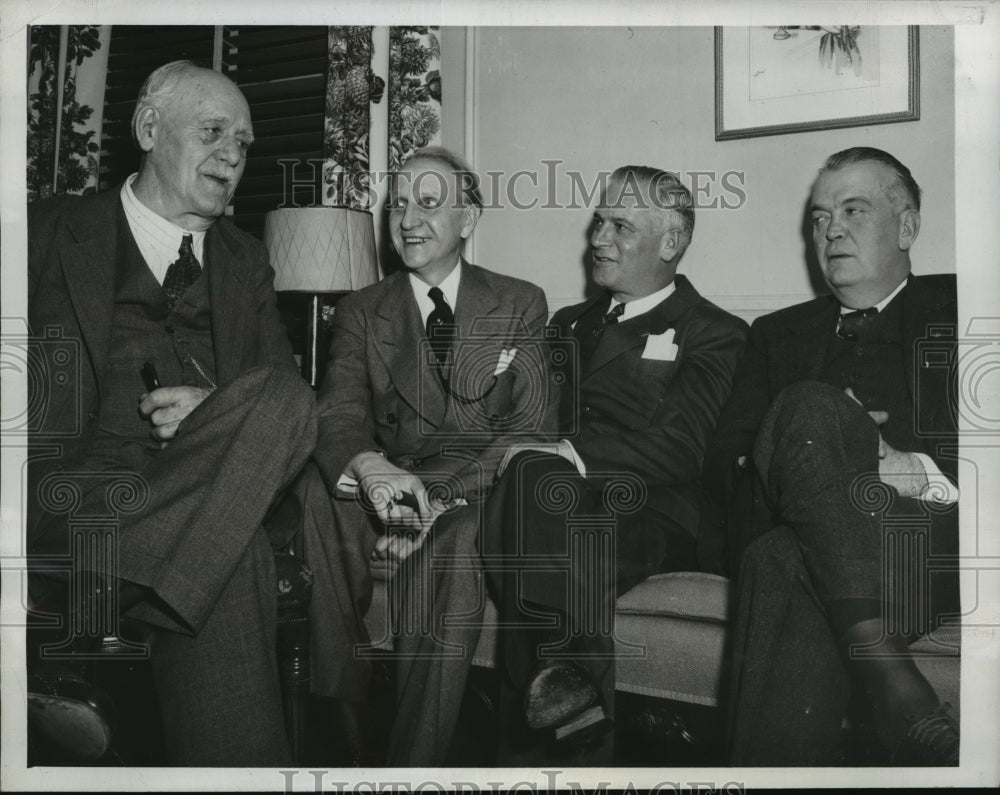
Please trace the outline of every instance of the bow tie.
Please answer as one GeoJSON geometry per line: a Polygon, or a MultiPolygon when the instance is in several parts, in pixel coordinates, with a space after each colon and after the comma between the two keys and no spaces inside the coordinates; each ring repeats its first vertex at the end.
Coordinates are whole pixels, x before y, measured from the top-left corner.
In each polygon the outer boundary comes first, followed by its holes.
{"type": "Polygon", "coordinates": [[[860,332],[864,330],[878,314],[877,306],[865,309],[853,311],[841,314],[839,320],[837,331],[837,335],[843,339],[852,341],[856,341],[860,332]]]}

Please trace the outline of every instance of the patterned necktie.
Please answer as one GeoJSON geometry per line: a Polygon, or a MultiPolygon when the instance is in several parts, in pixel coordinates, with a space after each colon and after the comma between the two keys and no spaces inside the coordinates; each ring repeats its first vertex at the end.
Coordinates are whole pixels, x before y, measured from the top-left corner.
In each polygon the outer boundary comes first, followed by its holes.
{"type": "Polygon", "coordinates": [[[603,317],[599,326],[594,330],[593,335],[599,338],[604,332],[608,326],[618,323],[625,310],[625,303],[620,303],[603,317]]]}
{"type": "Polygon", "coordinates": [[[194,239],[191,234],[184,234],[178,253],[178,259],[169,265],[163,283],[163,288],[166,294],[168,311],[172,312],[186,290],[197,280],[201,273],[201,267],[193,252],[192,244],[194,239]]]}
{"type": "Polygon", "coordinates": [[[608,326],[617,324],[625,310],[625,303],[619,303],[615,308],[604,315],[589,334],[584,334],[580,340],[580,346],[581,362],[585,364],[589,361],[598,346],[600,340],[608,326]]]}
{"type": "Polygon", "coordinates": [[[878,310],[875,306],[867,309],[848,312],[840,315],[837,331],[838,337],[851,341],[857,341],[859,335],[870,323],[872,319],[878,315],[878,310]]]}
{"type": "Polygon", "coordinates": [[[434,308],[428,317],[426,325],[426,334],[439,365],[445,365],[455,334],[455,319],[453,311],[444,298],[443,293],[439,287],[433,287],[429,290],[428,295],[434,303],[434,308]]]}

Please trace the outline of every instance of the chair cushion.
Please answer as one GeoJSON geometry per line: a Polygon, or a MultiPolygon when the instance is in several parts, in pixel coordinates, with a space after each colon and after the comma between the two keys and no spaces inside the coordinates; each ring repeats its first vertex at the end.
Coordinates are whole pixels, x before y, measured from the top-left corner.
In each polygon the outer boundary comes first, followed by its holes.
{"type": "Polygon", "coordinates": [[[680,572],[653,576],[619,598],[616,611],[616,686],[618,690],[714,707],[718,702],[723,672],[723,661],[729,612],[729,581],[722,576],[693,572],[680,572]]]}
{"type": "MultiPolygon", "coordinates": [[[[694,572],[679,572],[653,576],[618,598],[616,610],[616,688],[622,691],[709,706],[718,705],[724,668],[724,656],[729,617],[729,580],[717,575],[694,572]]],[[[942,627],[911,645],[918,665],[943,700],[951,703],[955,716],[959,714],[958,670],[960,663],[960,628],[942,627]]],[[[474,665],[494,668],[498,636],[496,610],[491,601],[486,607],[483,618],[484,627],[474,655],[474,665]]],[[[372,609],[365,619],[374,638],[387,637],[380,620],[386,613],[381,609],[372,609]]],[[[384,598],[384,583],[376,583],[373,608],[378,606],[384,598]]]]}
{"type": "MultiPolygon", "coordinates": [[[[717,703],[721,679],[728,606],[729,583],[724,577],[694,572],[657,575],[641,583],[619,598],[616,610],[617,688],[624,691],[712,706],[717,703]]],[[[496,608],[490,602],[484,614],[484,627],[474,655],[473,664],[494,668],[498,636],[496,608]]],[[[385,611],[372,609],[365,618],[373,637],[385,637],[382,628],[376,627],[385,611]]],[[[373,607],[383,598],[383,584],[376,583],[373,607]]]]}
{"type": "Polygon", "coordinates": [[[640,583],[618,599],[616,609],[617,615],[642,615],[670,617],[724,623],[729,619],[729,580],[718,575],[695,572],[677,572],[656,575],[640,583]]]}

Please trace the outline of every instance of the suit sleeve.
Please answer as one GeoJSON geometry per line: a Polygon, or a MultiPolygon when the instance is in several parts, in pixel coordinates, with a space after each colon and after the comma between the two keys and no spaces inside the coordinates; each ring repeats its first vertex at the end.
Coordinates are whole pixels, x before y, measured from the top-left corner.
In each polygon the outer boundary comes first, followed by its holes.
{"type": "Polygon", "coordinates": [[[358,303],[349,296],[340,301],[335,311],[327,370],[318,397],[318,438],[314,456],[331,493],[347,464],[355,455],[365,450],[378,450],[372,415],[373,392],[370,383],[366,350],[367,323],[358,303]]]}
{"type": "Polygon", "coordinates": [[[767,372],[767,333],[758,319],[751,326],[746,349],[737,366],[731,395],[722,408],[714,435],[706,453],[704,482],[710,496],[720,505],[728,505],[738,468],[737,462],[740,456],[751,456],[757,432],[771,402],[767,372]]]}
{"type": "Polygon", "coordinates": [[[544,335],[548,314],[544,292],[533,286],[518,311],[524,322],[524,333],[513,341],[520,359],[512,392],[512,405],[510,416],[526,418],[515,432],[500,433],[479,453],[475,462],[461,465],[454,472],[462,484],[465,499],[476,500],[484,498],[493,481],[499,463],[511,445],[554,441],[558,421],[558,391],[550,374],[550,368],[544,335]]]}
{"type": "Polygon", "coordinates": [[[613,432],[599,432],[585,428],[572,442],[589,472],[629,470],[639,475],[649,484],[681,484],[696,483],[701,475],[705,450],[723,404],[729,396],[734,372],[745,344],[746,328],[744,323],[734,318],[705,313],[697,315],[686,324],[685,349],[679,368],[666,386],[650,425],[642,429],[613,432]]]}

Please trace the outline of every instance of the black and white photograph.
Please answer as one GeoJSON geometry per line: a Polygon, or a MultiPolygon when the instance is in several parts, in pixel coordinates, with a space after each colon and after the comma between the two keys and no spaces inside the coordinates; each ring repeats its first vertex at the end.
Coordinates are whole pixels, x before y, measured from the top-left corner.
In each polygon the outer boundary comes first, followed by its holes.
{"type": "Polygon", "coordinates": [[[779,787],[1000,786],[1000,536],[996,524],[1000,445],[1000,5],[869,2],[460,2],[118,3],[3,0],[0,24],[0,199],[2,203],[0,788],[6,791],[548,791],[740,792],[779,787]]]}

